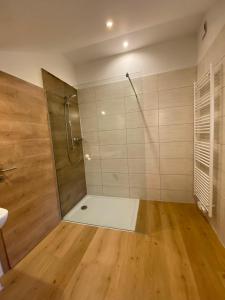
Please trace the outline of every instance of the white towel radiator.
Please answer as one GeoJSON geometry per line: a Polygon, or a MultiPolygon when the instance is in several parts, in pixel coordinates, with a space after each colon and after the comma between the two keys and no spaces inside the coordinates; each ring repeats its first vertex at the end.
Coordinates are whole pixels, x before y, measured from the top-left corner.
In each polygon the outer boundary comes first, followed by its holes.
{"type": "Polygon", "coordinates": [[[194,83],[194,194],[197,198],[198,207],[210,217],[212,217],[213,201],[213,166],[214,144],[214,74],[212,65],[210,65],[210,70],[194,83]]]}

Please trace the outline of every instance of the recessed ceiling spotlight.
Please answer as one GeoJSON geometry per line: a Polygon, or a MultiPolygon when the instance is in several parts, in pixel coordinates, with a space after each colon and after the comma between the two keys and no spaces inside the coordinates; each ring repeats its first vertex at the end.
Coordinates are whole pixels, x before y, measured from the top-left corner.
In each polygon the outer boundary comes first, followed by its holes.
{"type": "Polygon", "coordinates": [[[106,27],[109,29],[111,29],[113,26],[113,21],[112,20],[108,20],[106,23],[106,27]]]}
{"type": "Polygon", "coordinates": [[[123,47],[126,48],[127,48],[129,44],[128,41],[124,41],[123,43],[123,47]]]}
{"type": "Polygon", "coordinates": [[[106,115],[106,112],[105,111],[101,111],[102,116],[103,115],[106,115]]]}

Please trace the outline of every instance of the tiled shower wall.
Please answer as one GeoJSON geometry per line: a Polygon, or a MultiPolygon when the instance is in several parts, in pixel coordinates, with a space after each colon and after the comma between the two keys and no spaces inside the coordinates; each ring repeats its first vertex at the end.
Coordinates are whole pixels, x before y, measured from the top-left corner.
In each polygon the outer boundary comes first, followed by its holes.
{"type": "Polygon", "coordinates": [[[212,62],[214,68],[216,72],[219,71],[219,83],[216,89],[215,108],[215,147],[214,176],[214,206],[213,217],[210,221],[224,245],[225,245],[225,26],[220,33],[215,39],[213,43],[205,55],[200,61],[198,65],[198,76],[200,76],[204,73],[209,70],[209,66],[212,62]]]}
{"type": "Polygon", "coordinates": [[[134,84],[140,99],[139,104],[135,98],[133,92],[127,80],[114,83],[95,86],[78,90],[78,97],[84,148],[87,188],[89,194],[128,197],[136,197],[148,200],[155,200],[185,202],[192,202],[193,188],[193,83],[196,77],[196,68],[189,68],[135,79],[134,84]]]}

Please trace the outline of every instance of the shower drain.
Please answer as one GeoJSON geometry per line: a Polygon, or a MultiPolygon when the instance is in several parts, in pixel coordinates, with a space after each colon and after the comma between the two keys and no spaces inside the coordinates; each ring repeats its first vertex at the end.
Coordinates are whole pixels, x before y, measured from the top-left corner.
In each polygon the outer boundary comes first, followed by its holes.
{"type": "Polygon", "coordinates": [[[89,207],[86,205],[85,205],[81,206],[82,211],[83,210],[85,210],[89,207]]]}

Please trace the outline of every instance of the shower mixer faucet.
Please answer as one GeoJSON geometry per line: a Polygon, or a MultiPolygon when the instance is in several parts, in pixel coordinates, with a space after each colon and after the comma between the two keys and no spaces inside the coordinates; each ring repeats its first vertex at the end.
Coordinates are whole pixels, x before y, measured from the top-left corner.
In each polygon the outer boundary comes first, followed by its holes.
{"type": "Polygon", "coordinates": [[[80,137],[73,137],[73,143],[77,144],[81,142],[82,142],[82,138],[80,137]]]}

